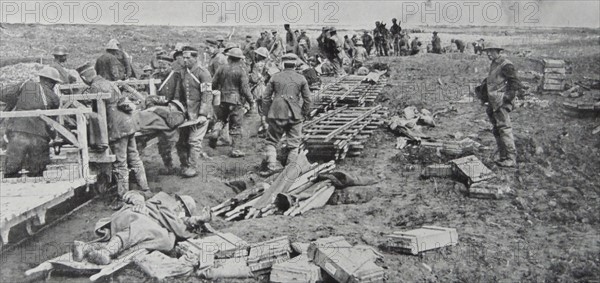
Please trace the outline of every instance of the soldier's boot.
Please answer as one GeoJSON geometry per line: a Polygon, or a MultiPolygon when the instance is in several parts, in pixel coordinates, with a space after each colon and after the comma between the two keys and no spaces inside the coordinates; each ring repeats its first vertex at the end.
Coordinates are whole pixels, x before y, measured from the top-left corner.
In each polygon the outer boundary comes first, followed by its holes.
{"type": "Polygon", "coordinates": [[[132,167],[133,172],[134,170],[135,176],[136,182],[137,182],[139,186],[141,191],[146,192],[150,192],[150,188],[147,179],[145,168],[140,160],[139,164],[134,164],[132,167]]]}
{"type": "Polygon", "coordinates": [[[176,172],[176,170],[171,160],[170,162],[164,162],[164,168],[160,168],[159,171],[159,175],[174,175],[176,172]]]}
{"type": "Polygon", "coordinates": [[[237,158],[243,157],[247,154],[245,152],[240,149],[240,142],[241,136],[239,135],[233,135],[232,137],[231,135],[232,143],[232,149],[229,155],[230,157],[237,158]]]}
{"type": "Polygon", "coordinates": [[[182,176],[186,178],[191,178],[197,176],[198,174],[196,167],[199,161],[200,155],[201,153],[196,150],[192,149],[191,148],[190,152],[187,166],[184,168],[182,168],[182,176]]]}
{"type": "Polygon", "coordinates": [[[218,121],[214,124],[213,129],[207,136],[207,137],[209,141],[209,146],[212,148],[216,148],[217,146],[218,141],[224,126],[224,124],[220,121],[218,121]]]}
{"type": "Polygon", "coordinates": [[[286,166],[296,163],[297,157],[298,159],[299,151],[298,153],[298,148],[292,148],[294,149],[290,149],[286,159],[286,166]]]}
{"type": "Polygon", "coordinates": [[[114,236],[106,243],[96,249],[89,251],[85,258],[90,262],[99,265],[107,265],[112,262],[112,258],[120,252],[123,247],[123,243],[120,237],[114,236]]]}
{"type": "Polygon", "coordinates": [[[499,149],[504,152],[505,155],[503,157],[499,162],[497,162],[499,166],[504,167],[516,167],[516,147],[514,141],[514,137],[511,128],[506,129],[501,129],[499,137],[500,141],[499,145],[499,149]]]}
{"type": "Polygon", "coordinates": [[[265,169],[271,173],[275,173],[283,170],[283,166],[281,164],[277,159],[277,152],[276,148],[272,145],[267,145],[264,150],[264,159],[263,164],[265,165],[265,169]]]}
{"type": "Polygon", "coordinates": [[[81,262],[91,251],[95,249],[93,245],[80,241],[74,241],[72,248],[72,252],[73,260],[77,262],[81,262]]]}

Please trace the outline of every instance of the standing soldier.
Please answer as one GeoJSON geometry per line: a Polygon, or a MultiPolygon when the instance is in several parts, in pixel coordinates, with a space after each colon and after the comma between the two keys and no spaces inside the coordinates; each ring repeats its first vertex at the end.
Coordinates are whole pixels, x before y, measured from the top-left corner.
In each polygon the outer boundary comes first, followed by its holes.
{"type": "Polygon", "coordinates": [[[265,114],[262,110],[262,103],[265,86],[265,82],[270,78],[267,71],[268,56],[268,51],[265,47],[261,47],[254,51],[255,55],[255,61],[251,65],[249,74],[249,78],[250,88],[254,99],[257,105],[257,111],[260,116],[261,120],[261,124],[262,132],[259,128],[259,133],[265,132],[268,126],[266,122],[265,114]]]}
{"type": "Polygon", "coordinates": [[[110,81],[124,80],[126,77],[126,72],[125,67],[119,60],[117,56],[119,51],[119,48],[115,42],[110,42],[105,46],[106,52],[102,55],[96,60],[95,68],[96,74],[110,81]]]}
{"type": "Polygon", "coordinates": [[[504,49],[493,44],[489,44],[484,50],[492,62],[488,76],[475,90],[477,97],[488,104],[486,111],[489,118],[493,126],[493,134],[496,140],[500,156],[496,161],[499,166],[504,167],[516,167],[516,149],[513,136],[511,120],[509,114],[513,108],[513,100],[518,92],[522,91],[523,87],[518,77],[517,72],[512,62],[511,62],[499,54],[504,49]]]}
{"type": "Polygon", "coordinates": [[[151,66],[153,70],[158,68],[158,63],[159,57],[165,55],[165,51],[164,50],[161,46],[157,46],[155,49],[155,51],[152,58],[151,59],[150,66],[151,66]]]}
{"type": "Polygon", "coordinates": [[[343,68],[343,59],[345,54],[343,49],[344,41],[337,35],[337,31],[335,27],[331,27],[329,30],[330,37],[326,38],[325,45],[327,49],[327,58],[330,62],[337,76],[342,76],[346,74],[343,68]]]}
{"type": "Polygon", "coordinates": [[[244,109],[243,105],[247,102],[250,106],[251,111],[255,111],[255,103],[250,90],[248,74],[242,61],[244,57],[242,50],[238,48],[232,48],[226,53],[229,63],[219,68],[212,81],[213,87],[220,92],[220,106],[216,112],[218,121],[215,125],[210,137],[210,145],[214,148],[225,124],[229,124],[229,134],[232,140],[232,149],[229,156],[235,158],[245,156],[245,153],[239,148],[242,134],[242,125],[244,113],[244,109]]]}
{"type": "Polygon", "coordinates": [[[368,55],[370,56],[373,45],[373,39],[372,37],[367,30],[365,30],[363,35],[362,36],[362,41],[366,50],[368,55]]]}
{"type": "Polygon", "coordinates": [[[322,56],[326,56],[327,53],[326,48],[326,41],[329,36],[329,27],[326,27],[326,26],[322,28],[322,32],[321,33],[317,38],[316,40],[318,45],[319,51],[322,56]]]}
{"type": "MultiPolygon", "coordinates": [[[[3,166],[5,178],[17,177],[22,168],[28,169],[30,177],[42,176],[46,166],[50,163],[49,148],[49,141],[55,137],[54,131],[40,117],[22,117],[18,118],[9,118],[6,125],[6,135],[8,140],[6,161],[3,166]]],[[[59,108],[60,99],[53,91],[55,85],[62,82],[61,76],[55,68],[45,67],[38,73],[40,82],[29,80],[21,84],[3,88],[0,92],[0,101],[6,103],[5,111],[47,110],[59,108]]]]}
{"type": "Polygon", "coordinates": [[[115,203],[115,208],[119,208],[123,205],[120,199],[129,189],[129,171],[128,164],[134,172],[137,182],[143,192],[150,193],[144,166],[138,152],[134,135],[136,131],[135,123],[132,118],[133,105],[119,90],[117,86],[102,77],[97,75],[92,63],[87,63],[77,69],[83,81],[91,87],[87,90],[91,93],[111,93],[111,98],[106,99],[106,111],[109,139],[109,145],[116,159],[113,165],[113,171],[114,175],[117,179],[117,193],[119,197],[119,201],[115,203]]]}
{"type": "Polygon", "coordinates": [[[437,34],[438,34],[437,31],[435,31],[433,32],[432,43],[432,53],[439,54],[441,54],[442,53],[442,49],[441,40],[437,34]]]}
{"type": "Polygon", "coordinates": [[[212,48],[212,50],[211,59],[209,60],[208,69],[209,73],[210,72],[211,76],[214,76],[217,70],[223,65],[227,64],[227,56],[224,55],[224,48],[212,48]]]}
{"type": "Polygon", "coordinates": [[[295,46],[297,45],[297,37],[295,33],[294,32],[293,33],[289,24],[284,24],[284,29],[287,31],[286,36],[286,46],[285,53],[295,50],[295,46]]]}
{"type": "Polygon", "coordinates": [[[222,35],[218,35],[216,38],[217,44],[217,48],[225,48],[224,37],[222,35]]]}
{"type": "Polygon", "coordinates": [[[64,83],[75,83],[78,79],[72,75],[65,69],[64,64],[67,60],[68,52],[64,46],[56,46],[53,50],[54,62],[49,66],[54,68],[60,73],[61,79],[64,83]]]}
{"type": "Polygon", "coordinates": [[[109,44],[115,45],[117,46],[117,50],[115,51],[115,55],[119,61],[124,66],[125,74],[125,79],[135,76],[132,67],[132,58],[128,53],[123,50],[119,41],[115,39],[110,39],[109,44]]]}
{"type": "Polygon", "coordinates": [[[454,43],[456,46],[458,51],[462,53],[464,53],[466,45],[465,45],[464,41],[457,39],[451,39],[451,43],[454,43]]]}
{"type": "Polygon", "coordinates": [[[264,150],[264,164],[269,172],[276,172],[281,170],[282,166],[277,160],[277,152],[276,147],[284,134],[286,135],[286,144],[287,156],[283,156],[287,164],[294,163],[298,155],[298,147],[300,146],[302,135],[302,125],[303,121],[307,116],[310,110],[311,98],[311,94],[308,83],[304,77],[295,71],[296,63],[298,59],[295,54],[287,54],[282,58],[284,67],[283,71],[273,75],[271,79],[268,83],[264,94],[263,109],[267,115],[267,123],[269,124],[267,132],[266,144],[264,150]]]}
{"type": "Polygon", "coordinates": [[[177,152],[179,156],[181,165],[181,173],[184,177],[189,178],[194,177],[198,174],[196,168],[201,156],[207,158],[205,154],[202,150],[202,141],[207,130],[208,126],[208,119],[212,114],[211,108],[212,102],[212,95],[211,76],[209,71],[200,66],[197,60],[198,52],[195,48],[189,47],[183,49],[183,58],[185,62],[185,68],[181,71],[181,101],[187,109],[187,119],[196,123],[186,127],[180,128],[179,139],[176,145],[177,152]]]}
{"type": "Polygon", "coordinates": [[[415,37],[411,42],[411,55],[415,55],[419,53],[421,48],[422,43],[420,42],[419,37],[415,37]]]}
{"type": "Polygon", "coordinates": [[[297,39],[299,44],[301,40],[304,39],[306,43],[306,46],[307,50],[310,50],[311,46],[311,42],[309,37],[306,35],[306,31],[305,30],[301,30],[300,33],[300,37],[299,35],[297,39]]]}
{"type": "Polygon", "coordinates": [[[274,61],[278,62],[284,52],[285,44],[284,46],[283,39],[278,35],[277,30],[272,30],[273,38],[272,44],[270,47],[269,53],[273,56],[274,61]]]}
{"type": "Polygon", "coordinates": [[[400,51],[399,46],[400,48],[399,42],[401,38],[401,33],[402,29],[401,29],[400,25],[397,24],[397,19],[393,17],[392,22],[392,26],[390,29],[390,31],[393,41],[394,55],[398,56],[400,55],[400,51]]]}

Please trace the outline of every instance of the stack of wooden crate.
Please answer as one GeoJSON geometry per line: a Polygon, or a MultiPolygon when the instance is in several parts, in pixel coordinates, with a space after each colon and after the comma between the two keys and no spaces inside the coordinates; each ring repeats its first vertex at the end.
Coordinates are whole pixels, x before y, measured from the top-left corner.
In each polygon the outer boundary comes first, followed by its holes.
{"type": "Polygon", "coordinates": [[[544,73],[542,89],[548,91],[562,91],[565,86],[566,74],[565,61],[561,60],[545,59],[543,60],[544,66],[544,73]]]}

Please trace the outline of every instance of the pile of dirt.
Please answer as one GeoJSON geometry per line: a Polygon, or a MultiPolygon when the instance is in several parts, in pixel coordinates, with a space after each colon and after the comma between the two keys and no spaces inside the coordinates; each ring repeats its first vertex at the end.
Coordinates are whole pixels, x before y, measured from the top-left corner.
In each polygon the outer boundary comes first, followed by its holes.
{"type": "Polygon", "coordinates": [[[8,85],[13,84],[20,83],[29,79],[39,80],[37,75],[40,70],[45,66],[38,63],[20,63],[18,64],[11,65],[0,68],[0,83],[4,85],[8,85]]]}

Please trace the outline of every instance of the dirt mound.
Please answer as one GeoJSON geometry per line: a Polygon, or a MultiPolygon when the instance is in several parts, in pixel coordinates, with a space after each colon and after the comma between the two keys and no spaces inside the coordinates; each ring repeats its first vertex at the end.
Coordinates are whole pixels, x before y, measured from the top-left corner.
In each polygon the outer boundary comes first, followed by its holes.
{"type": "Polygon", "coordinates": [[[0,83],[5,85],[19,83],[32,78],[36,80],[39,80],[37,73],[45,66],[38,63],[21,63],[7,66],[0,68],[0,83]]]}

